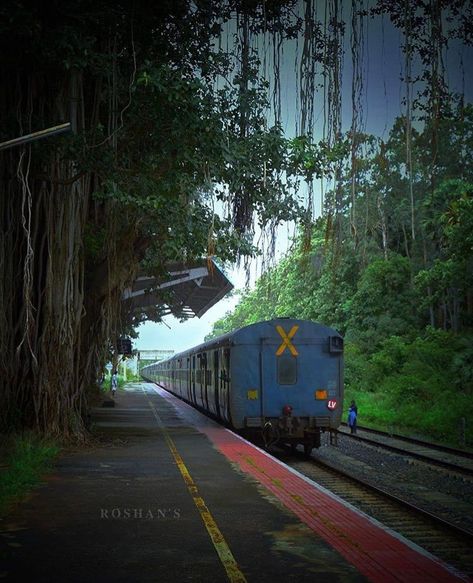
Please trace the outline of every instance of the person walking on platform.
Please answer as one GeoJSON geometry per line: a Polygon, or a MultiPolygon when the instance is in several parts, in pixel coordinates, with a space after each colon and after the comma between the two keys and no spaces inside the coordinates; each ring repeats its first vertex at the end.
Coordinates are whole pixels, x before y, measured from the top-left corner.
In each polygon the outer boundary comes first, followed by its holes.
{"type": "Polygon", "coordinates": [[[350,428],[352,434],[356,434],[357,424],[357,407],[354,400],[352,400],[349,408],[348,415],[348,424],[350,428]]]}
{"type": "Polygon", "coordinates": [[[118,375],[116,370],[115,370],[112,375],[111,378],[111,388],[112,396],[114,396],[118,386],[118,375]]]}

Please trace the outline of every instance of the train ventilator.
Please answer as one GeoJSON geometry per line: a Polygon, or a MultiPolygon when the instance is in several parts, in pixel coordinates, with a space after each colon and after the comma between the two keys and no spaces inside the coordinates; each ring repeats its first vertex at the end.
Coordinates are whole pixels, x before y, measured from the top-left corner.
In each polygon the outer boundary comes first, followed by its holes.
{"type": "Polygon", "coordinates": [[[144,379],[152,381],[242,433],[251,438],[261,435],[266,446],[275,443],[285,443],[295,447],[301,443],[307,455],[315,447],[320,446],[322,432],[334,430],[340,425],[343,399],[343,337],[335,330],[315,322],[284,318],[253,324],[219,337],[160,362],[144,367],[141,373],[144,379]]]}

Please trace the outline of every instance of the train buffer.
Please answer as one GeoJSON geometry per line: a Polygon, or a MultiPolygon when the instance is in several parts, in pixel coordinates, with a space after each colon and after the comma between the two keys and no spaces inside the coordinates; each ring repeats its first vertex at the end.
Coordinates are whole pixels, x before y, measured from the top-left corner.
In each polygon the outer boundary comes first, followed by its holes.
{"type": "Polygon", "coordinates": [[[460,574],[377,523],[306,478],[151,383],[135,383],[123,391],[115,408],[96,408],[92,421],[99,440],[93,446],[63,454],[54,471],[28,500],[17,506],[0,524],[0,579],[7,581],[17,581],[34,577],[35,582],[131,581],[192,582],[333,581],[434,582],[463,580],[460,574]]]}

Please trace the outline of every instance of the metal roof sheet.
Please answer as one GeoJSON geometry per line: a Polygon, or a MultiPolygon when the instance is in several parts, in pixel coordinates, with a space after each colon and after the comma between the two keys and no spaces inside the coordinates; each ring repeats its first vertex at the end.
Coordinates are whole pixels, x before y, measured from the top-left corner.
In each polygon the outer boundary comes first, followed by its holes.
{"type": "Polygon", "coordinates": [[[146,312],[148,309],[155,313],[157,309],[160,315],[172,314],[178,318],[200,317],[228,293],[234,287],[212,259],[204,259],[190,264],[174,262],[167,265],[167,275],[162,277],[155,277],[142,274],[135,280],[133,287],[125,291],[123,300],[130,302],[133,310],[146,312]]]}

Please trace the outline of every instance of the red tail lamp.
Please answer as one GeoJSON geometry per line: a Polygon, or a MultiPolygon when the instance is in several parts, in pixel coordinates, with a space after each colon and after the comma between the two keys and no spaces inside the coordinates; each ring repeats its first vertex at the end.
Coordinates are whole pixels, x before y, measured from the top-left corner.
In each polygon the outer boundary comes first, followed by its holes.
{"type": "Polygon", "coordinates": [[[284,416],[291,416],[293,410],[292,406],[288,405],[285,405],[282,410],[284,416]]]}

